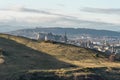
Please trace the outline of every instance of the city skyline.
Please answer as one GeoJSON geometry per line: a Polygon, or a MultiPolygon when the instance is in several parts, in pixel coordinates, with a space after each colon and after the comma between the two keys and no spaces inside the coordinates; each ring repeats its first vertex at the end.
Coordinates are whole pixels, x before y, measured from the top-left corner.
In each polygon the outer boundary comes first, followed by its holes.
{"type": "Polygon", "coordinates": [[[28,28],[41,27],[39,26],[46,27],[63,27],[68,28],[66,27],[78,28],[82,28],[99,29],[116,31],[120,31],[120,21],[119,23],[120,17],[119,15],[120,11],[120,4],[119,6],[120,1],[116,0],[110,0],[108,3],[108,0],[99,0],[101,1],[95,0],[43,0],[36,1],[30,0],[4,0],[0,0],[0,28],[1,26],[0,32],[5,32],[20,29],[28,28]]]}

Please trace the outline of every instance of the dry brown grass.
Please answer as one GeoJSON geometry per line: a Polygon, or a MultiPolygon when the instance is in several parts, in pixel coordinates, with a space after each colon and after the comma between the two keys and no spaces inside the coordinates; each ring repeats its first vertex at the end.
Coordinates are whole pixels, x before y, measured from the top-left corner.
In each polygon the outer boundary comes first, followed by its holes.
{"type": "MultiPolygon", "coordinates": [[[[58,43],[44,42],[39,41],[35,41],[22,37],[11,36],[11,35],[0,34],[0,37],[5,38],[9,40],[12,40],[16,42],[14,48],[18,45],[20,46],[16,48],[16,52],[19,53],[20,51],[17,50],[18,49],[24,50],[23,51],[21,51],[26,53],[24,54],[28,56],[21,55],[18,55],[20,56],[24,56],[23,60],[27,61],[29,63],[29,60],[33,59],[34,60],[35,57],[37,57],[35,61],[39,62],[37,58],[43,59],[43,64],[46,64],[46,69],[50,69],[49,67],[52,66],[53,69],[54,69],[55,65],[48,65],[47,65],[49,62],[50,61],[58,60],[54,62],[57,63],[58,66],[62,65],[64,65],[63,63],[59,64],[61,62],[65,62],[65,64],[67,63],[78,66],[78,67],[83,69],[86,68],[93,68],[91,71],[85,72],[81,72],[81,69],[77,74],[83,73],[84,74],[93,73],[98,74],[99,72],[101,76],[107,75],[104,77],[109,77],[109,76],[114,74],[114,76],[109,78],[109,80],[120,80],[115,78],[120,78],[118,75],[120,72],[115,71],[117,70],[112,70],[112,68],[118,68],[118,71],[120,71],[120,62],[109,62],[107,56],[106,56],[102,53],[87,49],[73,46],[71,45],[66,45],[58,43]],[[99,55],[99,57],[97,57],[96,58],[95,53],[98,53],[99,55]],[[40,57],[40,52],[43,52],[42,57],[40,57]],[[93,70],[95,68],[98,68],[98,70],[93,70]],[[45,56],[47,55],[51,56],[49,57],[47,57],[45,56]],[[28,59],[26,59],[26,57],[31,57],[28,59]],[[107,69],[105,69],[101,67],[105,67],[107,69]],[[51,59],[50,57],[52,57],[54,57],[51,59]],[[110,75],[108,74],[106,73],[110,73],[110,75]],[[27,49],[25,48],[26,46],[27,48],[27,49]],[[20,48],[22,47],[22,49],[20,48]],[[18,44],[19,43],[21,44],[18,44]],[[22,43],[22,46],[21,45],[22,43]],[[29,48],[31,49],[28,49],[29,48]]],[[[75,71],[79,71],[79,69],[75,68],[64,68],[60,70],[48,70],[46,71],[50,72],[48,71],[54,71],[58,73],[58,72],[65,73],[71,72],[72,74],[75,71]]],[[[38,65],[34,64],[34,61],[31,61],[30,64],[31,64],[35,65],[37,70],[29,71],[32,72],[38,72],[36,71],[40,72],[42,67],[44,69],[44,66],[41,66],[39,63],[38,65]],[[39,68],[37,67],[41,67],[41,68],[39,68]]],[[[11,65],[8,67],[12,67],[17,70],[18,70],[22,69],[20,67],[22,67],[18,65],[15,66],[11,65]]],[[[15,49],[11,48],[11,46],[6,47],[9,48],[9,49],[12,53],[15,49]]],[[[18,56],[16,53],[14,53],[14,56],[18,57],[18,56]]],[[[20,65],[22,64],[26,64],[25,63],[24,61],[23,63],[20,61],[21,63],[20,65]]],[[[3,65],[3,67],[1,66],[3,69],[5,69],[3,65]]],[[[24,67],[27,69],[28,66],[24,67]]],[[[18,58],[18,60],[20,60],[22,59],[18,58]]],[[[6,42],[6,44],[10,44],[8,43],[6,42]]],[[[61,67],[58,68],[62,68],[62,66],[61,67]]],[[[51,64],[53,64],[52,62],[51,64]]]]}
{"type": "Polygon", "coordinates": [[[33,49],[39,51],[43,52],[52,56],[59,60],[69,63],[71,63],[78,66],[88,67],[92,66],[90,67],[99,67],[100,65],[100,67],[104,66],[102,67],[109,66],[115,66],[115,65],[119,66],[119,63],[111,62],[109,62],[107,58],[103,55],[102,54],[104,53],[101,53],[99,58],[96,58],[95,55],[96,52],[92,51],[93,50],[88,50],[84,48],[77,47],[69,45],[59,44],[60,43],[54,44],[50,42],[45,42],[33,41],[29,39],[22,37],[18,37],[10,35],[0,34],[0,37],[3,37],[8,39],[8,38],[17,42],[33,49]]]}

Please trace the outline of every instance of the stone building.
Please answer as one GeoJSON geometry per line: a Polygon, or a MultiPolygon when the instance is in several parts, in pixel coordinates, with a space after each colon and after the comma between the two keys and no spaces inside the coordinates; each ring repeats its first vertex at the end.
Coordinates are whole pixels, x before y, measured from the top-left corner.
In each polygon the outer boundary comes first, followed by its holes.
{"type": "Polygon", "coordinates": [[[68,40],[66,33],[64,34],[66,35],[56,35],[50,32],[51,33],[39,33],[37,34],[37,38],[35,39],[40,40],[48,41],[48,40],[52,41],[61,42],[65,42],[65,44],[68,40]]]}

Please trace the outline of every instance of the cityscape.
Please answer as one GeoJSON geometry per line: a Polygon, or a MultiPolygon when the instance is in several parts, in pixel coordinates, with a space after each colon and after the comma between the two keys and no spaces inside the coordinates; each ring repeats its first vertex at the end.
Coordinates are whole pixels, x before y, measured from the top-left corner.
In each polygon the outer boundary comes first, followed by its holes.
{"type": "Polygon", "coordinates": [[[70,44],[81,47],[86,48],[97,50],[101,52],[104,52],[110,54],[114,52],[116,54],[118,53],[119,55],[120,51],[120,47],[119,49],[120,43],[120,38],[116,37],[110,37],[106,36],[98,37],[93,37],[89,35],[85,34],[80,34],[82,35],[76,38],[70,39],[67,37],[66,31],[64,35],[56,35],[51,32],[49,33],[39,33],[36,35],[36,39],[38,40],[49,41],[47,40],[51,41],[60,42],[68,44],[70,44]]]}

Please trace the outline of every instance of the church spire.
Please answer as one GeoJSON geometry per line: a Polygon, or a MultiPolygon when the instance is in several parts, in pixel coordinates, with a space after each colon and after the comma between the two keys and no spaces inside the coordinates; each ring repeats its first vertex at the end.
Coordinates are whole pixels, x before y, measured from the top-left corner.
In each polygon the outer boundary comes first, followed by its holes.
{"type": "Polygon", "coordinates": [[[66,31],[64,37],[65,43],[67,43],[67,39],[68,41],[67,36],[66,31]]]}

